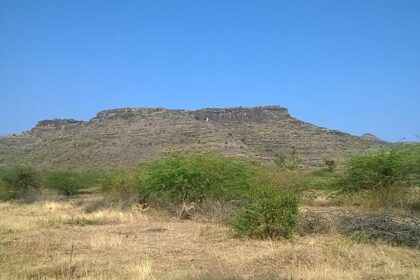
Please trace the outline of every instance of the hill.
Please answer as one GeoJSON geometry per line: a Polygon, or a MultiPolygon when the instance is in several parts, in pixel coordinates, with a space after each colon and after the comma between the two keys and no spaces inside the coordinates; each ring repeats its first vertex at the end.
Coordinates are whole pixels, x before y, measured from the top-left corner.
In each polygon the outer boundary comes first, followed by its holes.
{"type": "Polygon", "coordinates": [[[277,106],[266,106],[262,107],[214,109],[210,108],[193,111],[156,108],[127,108],[101,111],[89,121],[81,121],[69,119],[41,120],[32,130],[13,136],[0,137],[0,164],[29,163],[45,167],[104,168],[133,165],[140,161],[150,159],[162,153],[174,151],[214,151],[222,154],[249,158],[254,160],[272,162],[276,158],[282,156],[287,157],[294,153],[301,160],[304,167],[324,166],[326,160],[339,160],[348,155],[371,151],[390,145],[372,136],[359,137],[338,131],[319,127],[296,119],[290,116],[287,109],[277,106]]]}

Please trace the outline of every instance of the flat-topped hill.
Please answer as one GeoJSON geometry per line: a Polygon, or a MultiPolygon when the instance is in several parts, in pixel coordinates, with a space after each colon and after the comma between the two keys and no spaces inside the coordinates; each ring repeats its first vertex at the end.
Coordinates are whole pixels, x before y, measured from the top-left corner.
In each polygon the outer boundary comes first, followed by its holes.
{"type": "Polygon", "coordinates": [[[151,159],[164,152],[179,151],[213,151],[227,155],[244,157],[259,161],[271,161],[280,156],[286,157],[292,153],[296,154],[302,161],[304,167],[323,166],[326,160],[337,160],[349,155],[378,149],[389,145],[371,135],[359,137],[338,131],[319,127],[298,120],[290,116],[287,109],[277,106],[242,108],[210,108],[193,111],[158,108],[127,108],[101,111],[89,121],[81,121],[69,119],[42,120],[30,131],[14,136],[0,137],[0,164],[29,163],[47,167],[111,167],[123,165],[133,165],[140,161],[151,159]]]}

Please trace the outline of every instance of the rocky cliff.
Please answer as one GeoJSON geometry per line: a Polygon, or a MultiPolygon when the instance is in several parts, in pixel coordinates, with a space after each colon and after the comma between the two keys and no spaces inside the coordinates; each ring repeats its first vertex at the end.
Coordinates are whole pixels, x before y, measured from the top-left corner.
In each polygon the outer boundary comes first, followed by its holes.
{"type": "Polygon", "coordinates": [[[227,155],[244,157],[259,161],[271,162],[278,156],[287,156],[294,152],[301,159],[304,167],[323,166],[326,160],[337,160],[351,154],[366,152],[384,147],[389,145],[372,136],[359,137],[338,131],[325,129],[298,120],[290,116],[287,109],[276,106],[266,106],[266,107],[214,109],[210,108],[195,111],[173,110],[158,108],[128,108],[102,111],[89,121],[80,121],[69,119],[60,119],[40,121],[33,129],[28,132],[14,136],[0,137],[0,164],[29,163],[47,167],[111,167],[123,165],[133,165],[140,161],[150,159],[164,152],[179,151],[213,151],[227,155]]]}

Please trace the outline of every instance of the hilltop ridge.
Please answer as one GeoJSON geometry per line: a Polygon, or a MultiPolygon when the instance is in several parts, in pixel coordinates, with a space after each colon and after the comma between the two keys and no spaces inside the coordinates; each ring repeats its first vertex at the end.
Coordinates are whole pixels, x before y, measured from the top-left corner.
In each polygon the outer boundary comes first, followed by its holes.
{"type": "Polygon", "coordinates": [[[140,161],[150,159],[162,153],[174,151],[213,151],[226,155],[244,157],[259,161],[271,161],[277,157],[296,153],[301,160],[304,167],[322,166],[326,160],[338,160],[348,155],[375,150],[389,145],[369,134],[362,137],[354,136],[340,131],[323,128],[293,118],[286,108],[278,106],[260,106],[258,107],[208,108],[197,110],[188,110],[157,108],[125,108],[106,110],[97,113],[95,117],[87,121],[68,119],[42,120],[28,132],[14,136],[0,137],[0,164],[21,163],[33,163],[41,166],[70,167],[78,168],[85,167],[99,167],[103,168],[124,165],[133,165],[140,161]]]}

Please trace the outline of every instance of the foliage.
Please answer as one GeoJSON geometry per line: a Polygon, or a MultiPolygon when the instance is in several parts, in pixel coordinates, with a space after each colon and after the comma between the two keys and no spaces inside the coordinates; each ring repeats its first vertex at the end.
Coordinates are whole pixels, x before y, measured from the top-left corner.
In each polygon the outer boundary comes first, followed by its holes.
{"type": "Polygon", "coordinates": [[[348,162],[344,175],[340,183],[344,190],[349,191],[357,191],[378,188],[390,187],[395,183],[403,180],[404,178],[400,168],[403,158],[393,150],[388,152],[382,151],[382,152],[370,155],[361,155],[352,157],[348,162]]]}
{"type": "Polygon", "coordinates": [[[237,234],[241,236],[246,236],[260,238],[268,238],[275,239],[281,237],[287,238],[290,237],[298,222],[298,199],[296,195],[288,192],[283,192],[273,189],[266,189],[260,191],[252,201],[243,208],[240,214],[233,223],[233,227],[237,234]]]}
{"type": "Polygon", "coordinates": [[[279,156],[275,158],[274,161],[276,165],[280,167],[284,167],[286,162],[286,157],[284,156],[279,156]]]}
{"type": "Polygon", "coordinates": [[[401,144],[397,145],[388,151],[382,151],[376,154],[355,156],[348,161],[344,175],[341,181],[342,187],[346,190],[356,191],[370,189],[389,187],[397,183],[406,183],[419,186],[420,178],[420,144],[401,144]]]}
{"type": "Polygon", "coordinates": [[[141,196],[149,201],[165,198],[177,203],[182,202],[194,202],[206,199],[223,201],[242,198],[248,194],[252,186],[252,168],[251,164],[237,159],[207,153],[205,154],[173,154],[163,158],[154,161],[144,166],[144,178],[139,189],[141,196]]]}
{"type": "Polygon", "coordinates": [[[84,179],[81,173],[73,171],[55,170],[56,171],[51,171],[46,174],[46,178],[45,182],[47,187],[51,189],[57,190],[59,193],[64,195],[69,196],[76,194],[80,189],[85,187],[85,183],[83,179],[84,179]]]}
{"type": "Polygon", "coordinates": [[[277,166],[286,168],[287,169],[291,170],[295,170],[299,169],[301,161],[298,156],[296,151],[293,147],[293,149],[290,155],[288,156],[281,155],[275,158],[274,161],[277,166]]]}
{"type": "Polygon", "coordinates": [[[399,144],[393,148],[393,152],[402,159],[398,166],[399,172],[404,178],[407,181],[411,184],[420,187],[420,143],[412,143],[408,144],[399,144]]]}
{"type": "Polygon", "coordinates": [[[29,166],[14,166],[2,168],[0,172],[0,199],[7,200],[24,198],[28,200],[35,190],[39,189],[40,185],[40,178],[38,172],[33,168],[29,166]]]}
{"type": "Polygon", "coordinates": [[[61,194],[68,196],[71,196],[77,193],[82,189],[103,185],[106,172],[102,171],[85,171],[63,170],[44,170],[42,174],[44,179],[45,186],[51,189],[57,190],[61,194]]]}
{"type": "Polygon", "coordinates": [[[330,172],[334,172],[336,168],[336,162],[333,160],[326,160],[325,163],[327,167],[327,170],[330,172]]]}
{"type": "Polygon", "coordinates": [[[342,198],[344,204],[358,205],[371,208],[384,207],[396,207],[403,208],[410,207],[414,210],[419,203],[420,199],[418,192],[413,187],[420,187],[420,144],[414,143],[412,144],[399,144],[387,151],[383,151],[373,154],[352,157],[348,162],[346,168],[342,177],[339,181],[339,186],[346,192],[342,198]]]}
{"type": "Polygon", "coordinates": [[[128,206],[133,202],[139,200],[138,188],[141,183],[141,172],[138,170],[122,169],[114,170],[109,172],[106,177],[103,186],[104,195],[107,200],[113,202],[117,202],[121,206],[128,206]]]}

